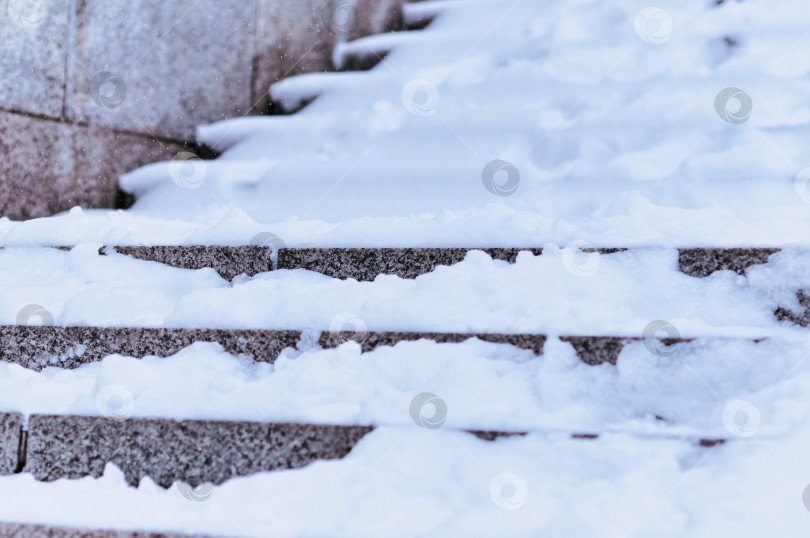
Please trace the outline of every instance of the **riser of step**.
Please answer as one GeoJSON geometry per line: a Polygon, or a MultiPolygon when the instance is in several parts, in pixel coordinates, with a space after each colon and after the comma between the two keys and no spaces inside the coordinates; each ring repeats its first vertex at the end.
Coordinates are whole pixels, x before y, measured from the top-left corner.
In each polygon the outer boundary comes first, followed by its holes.
{"type": "Polygon", "coordinates": [[[32,474],[37,480],[50,481],[62,478],[101,477],[106,463],[114,463],[123,473],[128,484],[136,488],[143,477],[150,476],[158,485],[168,488],[178,480],[194,487],[204,483],[220,484],[232,478],[270,471],[301,468],[317,460],[339,459],[345,456],[373,427],[212,421],[182,421],[129,418],[125,420],[115,420],[104,417],[34,415],[29,418],[27,447],[24,471],[32,474]]]}
{"type": "Polygon", "coordinates": [[[297,346],[301,339],[301,331],[222,330],[206,329],[118,328],[94,327],[10,326],[0,326],[0,360],[21,365],[26,368],[38,371],[50,366],[70,369],[101,360],[105,357],[114,354],[140,358],[151,355],[165,357],[172,356],[195,342],[215,342],[221,344],[226,351],[234,355],[246,355],[258,362],[274,362],[283,349],[297,346]]]}
{"type": "Polygon", "coordinates": [[[431,340],[438,343],[460,343],[475,337],[486,342],[512,345],[518,348],[532,351],[538,356],[543,354],[544,346],[547,339],[547,335],[517,334],[474,334],[419,332],[377,332],[359,333],[346,331],[334,332],[322,332],[318,341],[319,345],[325,349],[335,348],[350,340],[358,343],[364,353],[372,351],[383,346],[393,346],[400,342],[415,341],[422,339],[431,340]]]}
{"type": "Polygon", "coordinates": [[[8,414],[0,413],[0,475],[8,475],[19,471],[22,457],[21,450],[23,422],[22,415],[14,413],[8,414]]]}
{"type": "Polygon", "coordinates": [[[205,535],[194,534],[190,535],[169,534],[161,532],[136,532],[90,529],[82,529],[62,527],[53,527],[41,525],[18,524],[12,523],[0,523],[0,538],[210,538],[205,535]]]}
{"type": "MultiPolygon", "coordinates": [[[[374,426],[352,426],[279,423],[123,418],[58,415],[33,415],[29,417],[27,430],[23,431],[21,414],[0,414],[0,456],[5,465],[0,474],[29,473],[37,480],[48,482],[64,478],[101,477],[107,463],[113,463],[121,470],[128,484],[135,487],[147,476],[166,489],[179,480],[193,488],[206,483],[218,485],[232,478],[264,472],[301,468],[315,461],[340,459],[347,455],[363,437],[374,430],[374,426]]],[[[484,441],[493,441],[504,437],[525,436],[529,432],[507,432],[464,430],[484,441]]],[[[683,438],[703,448],[723,443],[724,439],[683,438]]],[[[599,433],[563,433],[568,437],[585,441],[599,438],[599,433]]]]}
{"type": "MultiPolygon", "coordinates": [[[[493,259],[514,263],[519,253],[525,251],[538,255],[542,254],[543,248],[283,248],[263,246],[135,246],[113,246],[100,249],[101,255],[111,250],[141,260],[158,262],[174,267],[186,269],[213,268],[229,281],[241,274],[251,276],[274,269],[272,253],[277,252],[277,269],[305,269],[321,273],[334,278],[372,281],[379,275],[386,274],[411,279],[430,272],[440,266],[449,266],[462,262],[469,251],[484,251],[493,259]]],[[[684,274],[695,277],[706,277],[719,270],[731,270],[743,276],[750,266],[767,263],[770,256],[782,250],[778,248],[679,248],[678,269],[684,274]]],[[[613,248],[583,248],[583,252],[598,252],[603,255],[643,249],[613,248]]],[[[70,247],[54,247],[65,250],[70,247]]]]}
{"type": "MultiPolygon", "coordinates": [[[[175,354],[195,342],[213,342],[221,344],[228,353],[250,357],[257,362],[274,362],[285,348],[304,348],[303,331],[136,328],[96,327],[13,326],[0,326],[0,361],[17,364],[37,372],[50,366],[71,369],[95,362],[114,354],[138,358],[149,356],[167,357],[175,354]]],[[[325,349],[334,348],[350,340],[359,343],[363,352],[369,352],[381,346],[392,346],[398,343],[423,339],[444,343],[459,343],[475,338],[486,342],[507,344],[542,355],[548,336],[541,334],[501,334],[410,332],[339,332],[323,331],[317,342],[325,349]]],[[[641,336],[560,336],[561,340],[570,344],[581,361],[590,365],[615,364],[624,346],[629,343],[643,341],[641,336]]],[[[655,338],[664,349],[675,345],[693,342],[694,338],[655,338]]],[[[762,339],[748,339],[757,344],[762,339]]]]}

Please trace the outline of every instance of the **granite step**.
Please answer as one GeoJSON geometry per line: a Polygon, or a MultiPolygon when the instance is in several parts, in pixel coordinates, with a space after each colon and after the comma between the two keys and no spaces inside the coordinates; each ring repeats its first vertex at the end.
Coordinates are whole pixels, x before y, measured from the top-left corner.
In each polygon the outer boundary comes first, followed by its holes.
{"type": "MultiPolygon", "coordinates": [[[[256,244],[241,246],[108,246],[100,248],[99,254],[118,253],[142,260],[159,262],[176,268],[191,269],[213,268],[228,281],[241,274],[251,276],[276,269],[305,269],[321,273],[334,278],[370,281],[383,274],[412,279],[432,271],[440,266],[451,266],[463,261],[469,251],[483,251],[494,259],[514,263],[519,253],[525,251],[539,256],[544,252],[542,247],[493,247],[357,248],[330,247],[326,248],[287,248],[278,236],[258,234],[256,244]]],[[[703,278],[722,270],[731,270],[743,276],[749,267],[768,263],[770,256],[783,250],[779,248],[711,248],[700,247],[696,248],[678,248],[678,270],[689,276],[703,278]]],[[[607,256],[629,251],[650,250],[654,247],[582,247],[581,251],[585,253],[595,252],[607,256]]],[[[68,246],[51,247],[69,251],[68,246]]]]}
{"type": "MultiPolygon", "coordinates": [[[[0,327],[0,361],[16,364],[31,370],[40,371],[48,367],[74,369],[103,359],[114,354],[137,358],[150,356],[169,357],[196,342],[218,342],[231,355],[248,357],[256,362],[274,363],[284,349],[289,348],[303,350],[311,347],[310,330],[246,330],[175,328],[25,326],[7,325],[0,327]]],[[[544,334],[450,333],[422,331],[399,332],[395,331],[320,331],[317,343],[324,349],[333,349],[346,342],[353,341],[359,344],[364,354],[380,347],[424,339],[440,343],[461,343],[474,338],[487,342],[508,345],[533,352],[537,356],[542,356],[548,336],[544,334]]],[[[571,345],[582,363],[594,366],[605,364],[615,365],[624,346],[632,343],[643,342],[648,348],[665,350],[696,342],[743,340],[755,344],[763,342],[766,338],[751,338],[741,339],[717,337],[688,338],[661,336],[597,336],[563,335],[558,338],[571,345]]]]}
{"type": "Polygon", "coordinates": [[[197,342],[218,342],[227,352],[237,356],[247,356],[257,362],[274,362],[283,349],[296,347],[303,337],[300,331],[139,328],[123,327],[77,327],[0,325],[0,360],[36,371],[49,367],[72,369],[101,360],[107,356],[114,354],[138,358],[149,356],[168,357],[197,342]]]}
{"type": "Polygon", "coordinates": [[[57,526],[13,523],[0,523],[0,538],[214,538],[213,536],[197,534],[177,534],[158,532],[125,531],[105,529],[87,529],[57,526]]]}
{"type": "MultiPolygon", "coordinates": [[[[0,457],[4,463],[0,474],[30,473],[36,480],[45,482],[86,477],[101,477],[108,462],[117,465],[129,486],[138,487],[143,477],[149,477],[161,487],[168,488],[178,482],[193,488],[206,484],[219,485],[230,479],[265,472],[302,468],[315,461],[340,460],[378,426],[200,420],[175,421],[170,419],[64,415],[31,415],[24,430],[22,415],[14,413],[0,413],[0,457]]],[[[535,433],[557,435],[583,441],[598,439],[603,432],[573,431],[550,429],[525,431],[459,430],[489,443],[503,438],[520,437],[535,433]]],[[[725,437],[675,436],[627,432],[624,434],[646,439],[676,439],[701,447],[711,447],[733,440],[725,437]]],[[[442,430],[454,431],[442,425],[442,430]]]]}
{"type": "MultiPolygon", "coordinates": [[[[288,248],[275,234],[258,234],[254,244],[245,246],[120,246],[101,247],[100,254],[115,252],[145,261],[153,261],[174,267],[193,270],[207,268],[212,268],[228,281],[242,274],[251,277],[263,272],[281,269],[304,269],[342,280],[354,279],[360,282],[369,282],[381,275],[393,275],[405,279],[413,279],[431,272],[441,266],[451,266],[463,261],[470,251],[483,251],[493,259],[514,263],[520,251],[542,256],[543,247],[497,247],[351,248],[332,247],[322,248],[288,248]]],[[[737,248],[679,247],[677,269],[683,274],[697,278],[706,278],[719,271],[728,270],[743,276],[750,267],[767,264],[771,255],[781,252],[782,248],[753,247],[737,248]]],[[[800,311],[796,312],[780,306],[774,310],[775,319],[802,327],[810,327],[810,291],[797,289],[796,293],[800,311]]],[[[585,254],[597,253],[604,257],[627,252],[651,250],[656,247],[582,247],[577,250],[585,254]]]]}

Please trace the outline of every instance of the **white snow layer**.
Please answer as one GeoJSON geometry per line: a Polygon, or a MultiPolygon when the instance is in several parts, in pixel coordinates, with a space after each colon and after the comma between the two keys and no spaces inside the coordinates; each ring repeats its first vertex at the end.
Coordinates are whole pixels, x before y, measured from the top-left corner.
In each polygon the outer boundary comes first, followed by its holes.
{"type": "Polygon", "coordinates": [[[810,61],[803,45],[809,14],[802,0],[778,2],[747,1],[660,3],[661,10],[633,0],[590,1],[470,0],[441,3],[439,19],[426,31],[395,38],[375,36],[337,52],[394,49],[384,62],[369,72],[307,75],[282,81],[271,92],[279,102],[293,104],[321,92],[317,100],[297,115],[230,120],[199,128],[199,139],[226,153],[216,161],[179,160],[151,165],[122,177],[122,186],[140,196],[135,208],[126,212],[91,211],[22,223],[0,220],[0,244],[74,244],[82,240],[124,244],[247,244],[258,232],[272,231],[289,245],[526,246],[582,240],[601,246],[782,244],[807,243],[810,162],[805,145],[810,132],[810,105],[800,98],[810,90],[810,61]]]}
{"type": "Polygon", "coordinates": [[[48,312],[56,325],[128,326],[251,329],[333,330],[354,330],[352,324],[339,318],[347,312],[368,330],[528,333],[536,334],[641,336],[646,326],[653,320],[667,320],[684,336],[788,337],[804,334],[804,329],[777,321],[773,311],[780,306],[801,312],[794,290],[810,287],[810,252],[793,250],[772,254],[768,264],[751,266],[744,277],[730,271],[719,271],[704,279],[688,276],[678,270],[676,249],[646,249],[602,255],[547,246],[539,257],[522,251],[514,264],[492,259],[483,251],[472,251],[457,265],[440,267],[412,280],[381,274],[372,282],[334,279],[305,269],[268,271],[251,278],[241,274],[228,283],[212,269],[184,270],[115,253],[99,255],[99,244],[84,243],[68,251],[44,248],[9,248],[0,250],[0,324],[39,323],[39,318],[19,320],[20,312],[29,305],[37,305],[48,312]]]}
{"type": "Polygon", "coordinates": [[[81,211],[21,223],[0,218],[0,245],[80,245],[69,253],[36,247],[0,250],[0,323],[14,323],[21,308],[36,303],[52,313],[57,324],[323,329],[349,312],[369,330],[542,332],[551,335],[543,356],[497,344],[409,342],[363,355],[353,342],[334,350],[286,350],[275,365],[250,364],[212,344],[197,344],[168,359],[112,357],[70,372],[54,367],[40,373],[0,364],[0,410],[177,418],[298,421],[379,425],[345,460],[230,480],[200,503],[144,480],[138,489],[128,488],[112,464],[102,478],[38,483],[27,474],[0,478],[0,520],[90,527],[190,532],[235,536],[475,536],[796,537],[810,534],[810,461],[810,340],[798,330],[775,323],[774,307],[799,308],[793,290],[810,287],[807,252],[801,248],[777,254],[742,277],[726,271],[698,280],[677,272],[675,246],[805,245],[810,215],[806,142],[810,133],[810,59],[805,44],[810,14],[802,0],[670,3],[623,0],[461,0],[435,3],[440,17],[425,33],[379,37],[340,47],[336,59],[352,51],[394,49],[372,72],[291,78],[272,89],[274,99],[291,106],[319,92],[319,98],[296,116],[238,119],[200,128],[200,139],[225,152],[217,161],[180,160],[147,166],[121,179],[140,199],[132,211],[81,211]],[[97,256],[99,244],[248,244],[257,233],[270,231],[292,246],[546,246],[542,257],[523,253],[513,266],[473,251],[464,262],[409,281],[386,275],[368,283],[336,280],[305,271],[279,271],[226,282],[211,270],[182,271],[117,255],[97,256]],[[616,366],[586,367],[557,336],[566,334],[641,335],[647,322],[667,319],[685,336],[734,337],[682,344],[673,357],[657,357],[638,342],[625,347],[616,366]],[[437,393],[448,405],[447,421],[437,430],[420,430],[409,416],[409,401],[420,392],[437,393]],[[574,240],[601,246],[647,245],[659,248],[572,260],[560,248],[574,240]],[[526,429],[537,433],[488,443],[460,432],[459,428],[526,429]],[[699,449],[694,438],[728,437],[726,445],[699,449]],[[567,432],[604,432],[598,440],[568,440],[567,432]]]}

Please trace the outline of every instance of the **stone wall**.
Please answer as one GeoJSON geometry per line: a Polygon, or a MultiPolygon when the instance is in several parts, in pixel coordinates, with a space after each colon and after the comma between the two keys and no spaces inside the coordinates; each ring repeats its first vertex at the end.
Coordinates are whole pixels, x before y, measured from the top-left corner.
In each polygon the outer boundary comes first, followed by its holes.
{"type": "Polygon", "coordinates": [[[395,28],[398,24],[402,0],[117,0],[0,0],[0,216],[21,219],[45,216],[74,207],[116,207],[118,175],[150,162],[168,159],[183,150],[198,151],[193,142],[196,125],[242,115],[274,112],[266,91],[273,82],[294,74],[332,69],[331,52],[338,39],[350,39],[395,28]]]}

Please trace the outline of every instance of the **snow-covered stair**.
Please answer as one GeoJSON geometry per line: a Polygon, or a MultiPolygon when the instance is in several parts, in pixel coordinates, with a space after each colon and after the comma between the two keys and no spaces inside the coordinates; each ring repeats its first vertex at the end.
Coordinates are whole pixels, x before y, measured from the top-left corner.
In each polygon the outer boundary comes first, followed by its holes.
{"type": "Polygon", "coordinates": [[[755,0],[657,8],[631,2],[431,0],[405,6],[404,27],[427,30],[377,36],[339,45],[334,63],[350,71],[292,77],[270,88],[271,99],[291,115],[229,121],[199,128],[200,139],[222,155],[211,162],[184,155],[121,178],[138,201],[128,212],[73,212],[24,224],[0,221],[0,494],[0,536],[140,536],[129,531],[222,536],[765,536],[802,536],[810,532],[810,403],[810,256],[805,159],[808,107],[801,99],[810,67],[799,46],[806,32],[806,7],[797,0],[773,6],[755,0]]]}
{"type": "Polygon", "coordinates": [[[0,523],[0,536],[7,538],[74,538],[78,537],[85,538],[181,538],[214,538],[209,535],[201,534],[176,534],[160,532],[131,532],[123,531],[64,527],[26,524],[0,523]]]}
{"type": "MultiPolygon", "coordinates": [[[[147,261],[152,261],[183,269],[212,268],[228,281],[242,274],[250,277],[275,269],[305,269],[318,272],[335,278],[371,281],[383,274],[411,278],[428,273],[440,266],[449,266],[463,261],[470,251],[482,251],[493,259],[514,263],[519,253],[524,252],[541,255],[543,251],[542,247],[511,248],[440,248],[436,247],[404,248],[292,248],[257,245],[235,246],[117,246],[101,247],[98,254],[116,253],[147,261]]],[[[781,248],[704,248],[678,248],[678,269],[689,276],[706,277],[717,271],[728,270],[744,275],[746,269],[754,265],[767,263],[770,255],[780,252],[781,248]]],[[[565,252],[574,264],[573,258],[624,252],[632,249],[617,247],[597,247],[574,244],[566,247],[565,252]]],[[[60,250],[70,250],[70,247],[54,247],[60,250]]],[[[650,249],[633,248],[634,251],[650,249]]]]}

